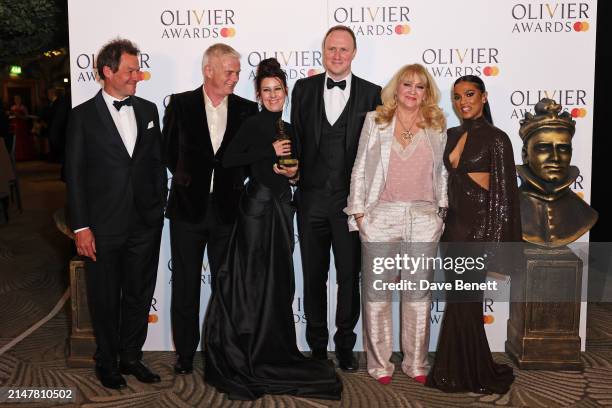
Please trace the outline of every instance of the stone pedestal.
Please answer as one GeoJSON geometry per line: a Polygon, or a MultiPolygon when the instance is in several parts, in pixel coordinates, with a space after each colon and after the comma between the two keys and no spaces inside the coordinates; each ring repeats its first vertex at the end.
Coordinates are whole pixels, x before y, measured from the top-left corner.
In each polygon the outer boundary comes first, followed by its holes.
{"type": "Polygon", "coordinates": [[[583,370],[583,364],[580,358],[581,340],[579,334],[582,270],[584,264],[568,247],[554,248],[533,247],[525,248],[523,252],[526,267],[512,276],[510,314],[508,322],[508,339],[506,343],[506,351],[516,362],[520,369],[565,370],[583,370]]]}
{"type": "Polygon", "coordinates": [[[69,354],[67,362],[69,367],[93,367],[95,363],[93,357],[96,350],[95,338],[93,332],[87,299],[85,276],[85,262],[79,257],[74,257],[70,263],[71,306],[72,314],[72,326],[69,345],[69,354]]]}

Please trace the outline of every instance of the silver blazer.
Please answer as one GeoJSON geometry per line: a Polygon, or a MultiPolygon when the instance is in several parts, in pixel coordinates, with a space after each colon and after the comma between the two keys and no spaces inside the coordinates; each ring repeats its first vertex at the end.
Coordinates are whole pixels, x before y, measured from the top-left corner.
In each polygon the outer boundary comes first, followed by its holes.
{"type": "MultiPolygon", "coordinates": [[[[360,137],[358,149],[351,176],[350,191],[347,201],[347,207],[343,210],[348,216],[349,231],[357,231],[358,227],[353,214],[366,213],[378,202],[380,196],[384,189],[388,168],[396,120],[394,116],[390,124],[379,125],[375,123],[376,111],[370,111],[366,116],[360,137]]],[[[445,130],[440,132],[425,128],[426,139],[432,148],[434,164],[433,181],[434,196],[438,207],[448,207],[447,188],[447,181],[448,175],[443,162],[443,155],[447,138],[445,130]]]]}

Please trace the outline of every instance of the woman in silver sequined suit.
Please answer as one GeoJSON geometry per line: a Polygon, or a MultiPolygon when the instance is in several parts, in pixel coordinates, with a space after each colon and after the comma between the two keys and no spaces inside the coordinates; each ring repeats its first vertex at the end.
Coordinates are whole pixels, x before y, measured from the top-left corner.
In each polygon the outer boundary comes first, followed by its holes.
{"type": "Polygon", "coordinates": [[[401,371],[423,384],[430,367],[427,360],[429,337],[431,293],[427,290],[418,290],[419,279],[430,279],[431,269],[427,268],[411,271],[401,267],[386,267],[385,273],[379,273],[381,265],[375,266],[376,259],[393,258],[397,255],[422,256],[435,256],[443,225],[440,208],[447,207],[447,173],[441,160],[446,140],[444,115],[438,106],[439,93],[433,79],[423,66],[414,63],[400,69],[382,91],[383,104],[366,116],[351,177],[350,193],[345,211],[349,216],[349,230],[359,230],[362,246],[362,294],[364,343],[367,356],[367,372],[382,384],[389,384],[395,367],[389,360],[393,351],[392,292],[383,283],[395,283],[399,278],[416,282],[417,287],[401,291],[401,345],[404,355],[401,371]]]}

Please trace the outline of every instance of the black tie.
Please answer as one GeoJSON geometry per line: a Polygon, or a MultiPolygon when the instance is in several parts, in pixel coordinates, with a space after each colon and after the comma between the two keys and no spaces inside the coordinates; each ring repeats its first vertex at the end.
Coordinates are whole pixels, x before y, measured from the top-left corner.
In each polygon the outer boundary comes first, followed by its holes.
{"type": "Polygon", "coordinates": [[[117,111],[120,111],[121,107],[124,106],[132,106],[132,99],[131,97],[127,97],[127,98],[121,101],[113,101],[113,104],[117,111]]]}
{"type": "Polygon", "coordinates": [[[335,81],[328,77],[327,80],[327,84],[326,82],[327,89],[331,89],[335,87],[336,86],[343,90],[346,88],[346,80],[344,80],[336,82],[335,81]]]}

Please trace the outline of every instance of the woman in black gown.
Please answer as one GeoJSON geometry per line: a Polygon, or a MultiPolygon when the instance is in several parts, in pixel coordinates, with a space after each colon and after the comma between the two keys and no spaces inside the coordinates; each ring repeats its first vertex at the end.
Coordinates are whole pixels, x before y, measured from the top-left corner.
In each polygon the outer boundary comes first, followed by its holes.
{"type": "MultiPolygon", "coordinates": [[[[289,182],[297,177],[297,167],[284,167],[276,164],[277,157],[291,152],[291,143],[287,141],[276,141],[276,126],[281,117],[287,95],[286,75],[275,58],[260,61],[255,79],[256,93],[262,105],[262,111],[245,122],[224,154],[224,166],[248,166],[249,181],[241,198],[238,217],[230,241],[226,260],[218,273],[216,289],[209,303],[204,328],[204,361],[205,381],[228,395],[229,399],[252,400],[267,394],[286,394],[305,397],[339,399],[343,388],[332,362],[309,359],[303,356],[297,348],[292,306],[294,291],[294,273],[292,256],[294,245],[292,194],[289,182]]],[[[291,135],[291,125],[283,122],[287,134],[291,135]]]]}
{"type": "MultiPolygon", "coordinates": [[[[453,106],[462,118],[462,125],[448,130],[444,161],[448,171],[448,191],[449,207],[442,241],[451,243],[445,256],[482,256],[486,242],[521,242],[521,226],[515,168],[512,147],[508,136],[501,130],[493,126],[483,81],[478,76],[463,76],[454,83],[453,106]]],[[[505,394],[514,380],[512,368],[493,361],[485,331],[483,319],[482,291],[473,293],[469,300],[463,295],[451,292],[447,294],[447,301],[434,363],[425,384],[449,392],[472,392],[486,394],[505,394]]],[[[447,281],[458,279],[476,282],[485,280],[486,271],[471,271],[461,275],[450,270],[446,272],[447,281]]]]}

